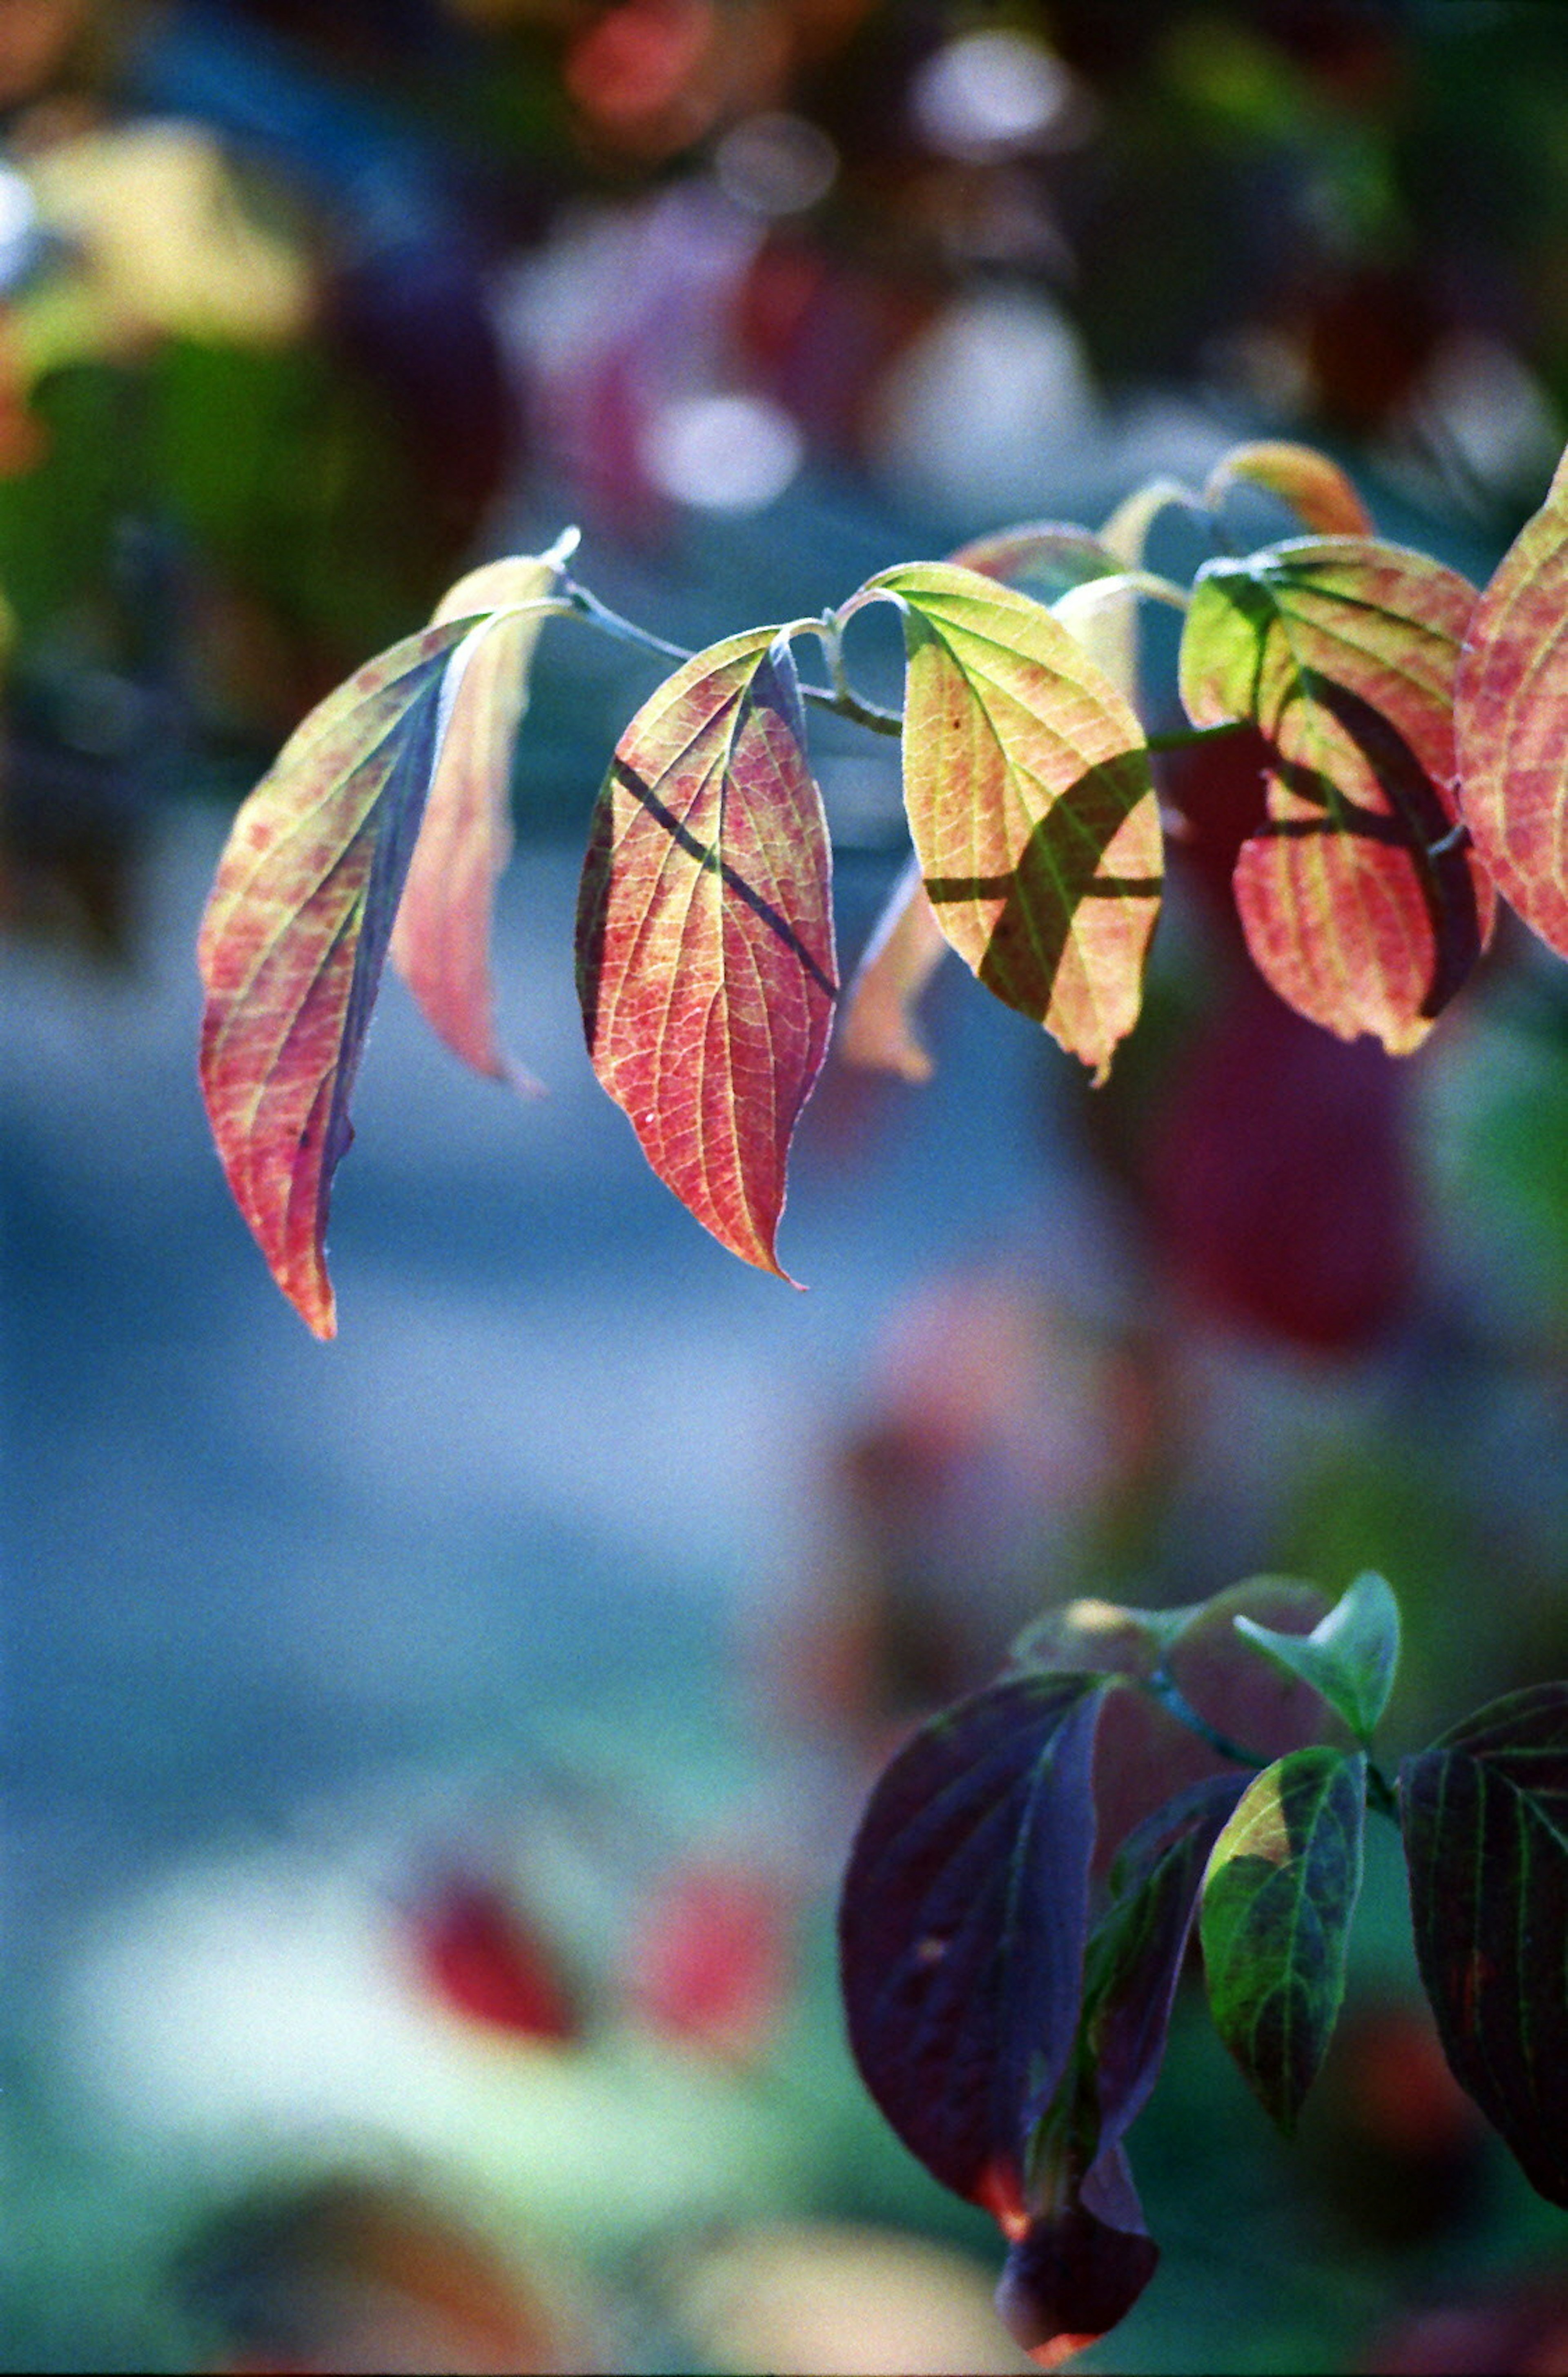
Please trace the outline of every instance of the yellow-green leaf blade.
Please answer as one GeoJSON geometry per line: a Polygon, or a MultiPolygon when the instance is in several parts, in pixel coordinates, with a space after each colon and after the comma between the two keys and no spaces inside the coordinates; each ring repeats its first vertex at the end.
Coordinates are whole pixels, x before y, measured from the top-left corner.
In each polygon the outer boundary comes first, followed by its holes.
{"type": "Polygon", "coordinates": [[[324,1253],[332,1173],[352,1140],[349,1098],[439,745],[450,662],[476,623],[461,618],[423,630],[367,663],[307,717],[236,817],[199,929],[198,962],[206,994],[199,1067],[206,1106],[232,1190],[281,1289],[318,1336],[331,1336],[336,1319],[324,1253]]]}
{"type": "Polygon", "coordinates": [[[950,564],[915,564],[873,579],[856,601],[892,594],[903,606],[907,660],[903,747],[905,804],[926,889],[944,934],[987,988],[1046,1028],[1100,1076],[1140,1009],[1143,967],[1162,889],[1162,844],[1144,737],[1130,704],[1061,624],[1030,599],[950,564]]]}

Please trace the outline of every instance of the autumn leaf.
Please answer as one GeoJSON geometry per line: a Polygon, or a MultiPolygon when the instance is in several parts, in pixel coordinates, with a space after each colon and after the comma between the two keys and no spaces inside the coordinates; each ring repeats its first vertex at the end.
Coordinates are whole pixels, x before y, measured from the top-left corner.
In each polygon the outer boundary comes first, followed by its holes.
{"type": "Polygon", "coordinates": [[[1053,521],[1041,521],[1005,530],[969,542],[947,556],[952,565],[974,570],[1049,604],[1073,587],[1120,570],[1125,564],[1102,539],[1083,528],[1053,521]]]}
{"type": "Polygon", "coordinates": [[[476,645],[461,675],[389,944],[391,960],[436,1032],[453,1052],[482,1074],[535,1092],[540,1085],[503,1052],[496,1035],[490,962],[491,914],[496,884],[510,854],[509,784],[515,736],[527,705],[530,666],[563,555],[560,548],[540,558],[513,557],[487,564],[461,579],[437,607],[433,625],[485,611],[507,610],[476,645]]]}
{"type": "Polygon", "coordinates": [[[1478,850],[1503,894],[1538,934],[1561,954],[1568,954],[1568,767],[1564,758],[1563,716],[1568,696],[1568,460],[1564,456],[1542,508],[1528,521],[1478,599],[1457,674],[1456,721],[1463,812],[1478,850]]]}
{"type": "Polygon", "coordinates": [[[904,613],[907,662],[903,747],[905,805],[926,889],[945,936],[994,994],[1038,1021],[1102,1079],[1115,1047],[1137,1019],[1145,956],[1161,891],[1162,865],[1157,812],[1142,728],[1123,696],[1046,607],[953,565],[924,563],[890,570],[865,586],[840,616],[878,597],[895,599],[904,613]]]}
{"type": "Polygon", "coordinates": [[[1180,653],[1182,699],[1197,725],[1248,720],[1264,735],[1267,822],[1240,847],[1233,883],[1250,952],[1275,992],[1300,1013],[1347,1040],[1369,1033],[1397,1055],[1414,1048],[1470,970],[1491,928],[1491,885],[1458,831],[1452,698],[1461,640],[1476,598],[1464,579],[1425,556],[1371,540],[1304,538],[1204,567],[1196,583],[1180,653]]]}
{"type": "Polygon", "coordinates": [[[876,925],[845,996],[835,1042],[839,1057],[853,1065],[892,1072],[914,1083],[930,1079],[933,1063],[916,1029],[914,1016],[917,999],[949,947],[926,892],[916,859],[902,871],[876,925]]]}
{"type": "Polygon", "coordinates": [[[319,1337],[335,1333],[335,1307],[323,1254],[332,1174],[353,1138],[348,1105],[397,910],[467,640],[485,623],[461,617],[424,629],[368,663],[309,714],[236,817],[201,925],[197,958],[206,992],[199,1069],[209,1116],[232,1189],[282,1290],[319,1337]]]}
{"type": "Polygon", "coordinates": [[[577,932],[579,985],[590,1053],[602,1083],[628,1114],[653,1169],[724,1247],[783,1278],[774,1249],[790,1139],[824,1057],[837,985],[830,895],[830,850],[820,794],[808,769],[798,684],[786,641],[772,627],[738,636],[694,657],[662,686],[624,733],[598,801],[581,881],[577,932]]]}
{"type": "Polygon", "coordinates": [[[1244,443],[1224,455],[1212,472],[1204,490],[1204,501],[1215,510],[1233,486],[1249,484],[1276,496],[1292,509],[1306,530],[1325,537],[1371,537],[1374,532],[1372,520],[1347,474],[1328,457],[1311,448],[1292,441],[1268,440],[1244,443]]]}

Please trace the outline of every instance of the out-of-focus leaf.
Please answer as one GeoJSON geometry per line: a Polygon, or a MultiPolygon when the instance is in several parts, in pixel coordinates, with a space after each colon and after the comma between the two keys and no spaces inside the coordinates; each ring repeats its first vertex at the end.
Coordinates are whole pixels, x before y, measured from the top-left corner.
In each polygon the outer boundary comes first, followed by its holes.
{"type": "Polygon", "coordinates": [[[1121,2143],[1156,2078],[1207,1854],[1243,1789],[1243,1777],[1234,1773],[1206,1782],[1159,1810],[1126,1845],[1111,1875],[1112,1903],[1089,1939],[1080,2043],[1059,2096],[1038,2126],[1029,2156],[1029,2226],[1011,2249],[998,2295],[999,2310],[1018,2341],[1048,2367],[1119,2320],[1146,2286],[1159,2257],[1147,2233],[1121,2143]]]}
{"type": "Polygon", "coordinates": [[[578,979],[588,1044],[598,1078],[631,1120],[652,1168],[719,1241],[747,1260],[783,1278],[774,1249],[791,1137],[824,1057],[837,987],[830,893],[830,850],[820,794],[808,769],[798,683],[786,642],[772,627],[732,638],[687,662],[642,708],[622,736],[595,811],[577,910],[578,979]]]}
{"type": "Polygon", "coordinates": [[[1363,1744],[1368,1743],[1386,1707],[1400,1656],[1400,1624],[1397,1604],[1386,1580],[1371,1571],[1358,1577],[1327,1616],[1305,1637],[1279,1633],[1242,1613],[1234,1619],[1238,1631],[1286,1672],[1300,1677],[1319,1692],[1363,1744]]]}
{"type": "Polygon", "coordinates": [[[1456,830],[1453,698],[1459,647],[1476,598],[1465,579],[1427,557],[1368,539],[1301,539],[1206,566],[1197,579],[1181,649],[1181,693],[1191,717],[1202,726],[1240,718],[1255,724],[1268,741],[1266,827],[1240,848],[1234,891],[1250,949],[1265,979],[1298,1011],[1347,1039],[1369,1032],[1396,1054],[1414,1048],[1470,970],[1491,928],[1492,887],[1456,830]]]}
{"type": "Polygon", "coordinates": [[[1203,1883],[1201,1933],[1209,1998],[1216,2026],[1264,2108],[1288,2134],[1323,2059],[1343,1996],[1347,1930],[1360,1884],[1366,1767],[1364,1755],[1320,1746],[1293,1751],[1254,1777],[1213,1848],[1203,1883]]]}
{"type": "Polygon", "coordinates": [[[582,2025],[554,1957],[494,1884],[459,1874],[439,1886],[413,1911],[412,1946],[419,1973],[427,1989],[443,2004],[464,2018],[510,2035],[562,2045],[578,2037],[582,2025]]]}
{"type": "Polygon", "coordinates": [[[1050,605],[1072,587],[1123,569],[1125,563],[1100,537],[1078,526],[1048,521],[1030,523],[974,540],[948,555],[951,564],[981,573],[1050,605]]]}
{"type": "Polygon", "coordinates": [[[990,1686],[922,1727],[884,1771],[867,1809],[849,1859],[840,1914],[842,1978],[852,2049],[869,2091],[904,2143],[947,2187],[990,2210],[1011,2235],[1022,2234],[1024,2142],[1062,2080],[1079,2021],[1095,1824],[1089,1776],[1107,1679],[1093,1676],[1032,1674],[990,1686]]]}
{"type": "Polygon", "coordinates": [[[1568,460],[1560,463],[1545,503],[1523,529],[1478,601],[1459,666],[1455,708],[1462,812],[1479,853],[1502,891],[1530,926],[1559,953],[1568,953],[1568,778],[1563,722],[1568,712],[1568,460]]]}
{"type": "Polygon", "coordinates": [[[946,938],[995,995],[1040,1022],[1103,1078],[1114,1048],[1137,1019],[1144,961],[1163,884],[1158,818],[1143,733],[1130,705],[1049,612],[1023,595],[948,564],[914,564],[881,574],[853,599],[845,613],[880,595],[896,598],[904,613],[907,662],[903,750],[905,803],[928,893],[946,938]]]}
{"type": "Polygon", "coordinates": [[[739,1865],[702,1861],[664,1874],[639,1917],[628,1953],[625,1993],[635,2017],[657,2034],[707,2056],[741,2063],[756,2056],[776,2035],[787,2003],[792,1977],[788,1897],[775,1876],[739,1865]]]}
{"type": "Polygon", "coordinates": [[[929,1080],[933,1064],[915,1028],[913,1009],[949,946],[924,889],[918,858],[902,873],[875,927],[845,997],[837,1033],[837,1053],[848,1063],[894,1073],[914,1083],[929,1080]]]}
{"type": "Polygon", "coordinates": [[[389,954],[432,1026],[454,1053],[482,1074],[533,1091],[540,1086],[504,1054],[496,1036],[490,961],[491,918],[496,884],[510,855],[509,783],[515,738],[527,705],[530,667],[558,571],[559,552],[536,558],[513,557],[487,564],[460,579],[437,608],[433,624],[487,611],[507,610],[473,648],[456,694],[391,938],[389,954]]]}
{"type": "Polygon", "coordinates": [[[1374,532],[1373,523],[1356,488],[1340,466],[1316,449],[1292,441],[1267,440],[1245,443],[1228,451],[1215,467],[1205,486],[1204,499],[1215,508],[1233,486],[1246,484],[1275,496],[1287,504],[1311,533],[1329,537],[1371,537],[1374,532]]]}
{"type": "Polygon", "coordinates": [[[1553,2204],[1568,2204],[1568,1684],[1551,1683],[1521,1690],[1485,1705],[1400,1767],[1398,1789],[1419,1970],[1451,2069],[1510,2146],[1532,2184],[1553,2204]]]}
{"type": "Polygon", "coordinates": [[[332,1174],[353,1138],[348,1102],[450,701],[453,657],[476,625],[461,618],[422,630],[367,663],[307,717],[236,817],[202,921],[197,952],[206,995],[199,1069],[209,1115],[232,1189],[281,1288],[317,1336],[333,1335],[336,1313],[323,1253],[332,1174]]]}
{"type": "Polygon", "coordinates": [[[1161,514],[1173,507],[1191,511],[1201,508],[1201,499],[1184,484],[1171,477],[1158,477],[1128,496],[1112,512],[1100,530],[1100,542],[1115,555],[1118,566],[1130,570],[1142,567],[1151,530],[1161,514]]]}

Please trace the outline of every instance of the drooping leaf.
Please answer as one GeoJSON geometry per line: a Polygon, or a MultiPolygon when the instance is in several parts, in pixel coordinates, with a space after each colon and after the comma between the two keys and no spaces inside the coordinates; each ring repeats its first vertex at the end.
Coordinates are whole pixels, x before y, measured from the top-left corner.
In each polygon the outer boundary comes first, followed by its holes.
{"type": "Polygon", "coordinates": [[[323,1253],[332,1174],[352,1139],[348,1103],[461,661],[454,661],[476,622],[461,618],[425,629],[371,661],[309,714],[237,814],[202,921],[197,955],[206,994],[199,1067],[207,1110],[232,1190],[280,1285],[317,1335],[333,1335],[336,1313],[323,1253]]]}
{"type": "Polygon", "coordinates": [[[951,564],[983,574],[1049,605],[1073,587],[1124,568],[1125,562],[1097,535],[1074,525],[1048,521],[1031,523],[973,540],[948,555],[951,564]]]}
{"type": "Polygon", "coordinates": [[[453,1052],[481,1073],[533,1092],[540,1086],[502,1051],[496,1034],[490,966],[491,913],[496,885],[510,854],[509,785],[514,741],[527,705],[529,671],[562,556],[557,552],[537,558],[514,557],[487,564],[459,580],[437,607],[432,624],[489,611],[507,610],[474,647],[458,687],[394,926],[389,953],[434,1029],[453,1052]]]}
{"type": "Polygon", "coordinates": [[[868,2090],[905,2145],[950,2189],[988,2209],[1012,2235],[1023,2231],[1023,2144],[1061,2081],[1079,2020],[1095,1824],[1089,1780],[1107,1678],[1035,1673],[990,1686],[922,1727],[885,1770],[869,1801],[850,1856],[840,1912],[841,1970],[851,2046],[868,2090]]]}
{"type": "Polygon", "coordinates": [[[1110,1876],[1111,1904],[1090,1935],[1078,2046],[1058,2096],[1037,2126],[1028,2155],[1028,2228],[1011,2245],[998,2294],[999,2311],[1018,2341],[1048,2367],[1122,2318],[1151,2277],[1159,2255],[1147,2233],[1121,2142],[1154,2084],[1163,2056],[1171,2008],[1208,1853],[1242,1791],[1243,1776],[1233,1773],[1200,1785],[1158,1810],[1123,1847],[1110,1876]]]}
{"type": "Polygon", "coordinates": [[[1458,675],[1456,710],[1461,807],[1478,850],[1506,899],[1558,953],[1568,953],[1568,771],[1562,723],[1568,699],[1568,459],[1564,455],[1542,508],[1526,523],[1480,596],[1471,620],[1458,675]]]}
{"type": "Polygon", "coordinates": [[[1143,566],[1151,530],[1163,512],[1174,508],[1191,511],[1202,510],[1202,499],[1180,481],[1162,475],[1133,491],[1116,507],[1100,530],[1100,539],[1124,569],[1136,569],[1143,566]]]}
{"type": "Polygon", "coordinates": [[[933,1064],[915,1027],[914,1013],[919,997],[949,947],[924,888],[917,858],[902,872],[875,927],[844,1001],[836,1039],[837,1055],[853,1065],[892,1072],[914,1083],[929,1080],[933,1064]]]}
{"type": "Polygon", "coordinates": [[[1142,730],[1128,702],[1047,609],[1011,590],[948,564],[914,564],[882,574],[854,598],[844,614],[878,595],[896,598],[904,613],[907,662],[903,751],[905,804],[927,890],[945,935],[987,988],[1036,1021],[1101,1076],[1139,1011],[1143,965],[1162,888],[1158,817],[1142,730]]]}
{"type": "Polygon", "coordinates": [[[1369,1032],[1396,1054],[1414,1048],[1470,970],[1490,930],[1493,902],[1490,880],[1456,830],[1453,697],[1459,646],[1476,598],[1466,581],[1433,560],[1373,540],[1303,538],[1204,567],[1196,583],[1181,649],[1181,692],[1190,716],[1201,726],[1239,719],[1256,724],[1267,742],[1265,827],[1241,845],[1233,884],[1249,948],[1262,973],[1288,1005],[1346,1039],[1369,1032]]]}
{"type": "Polygon", "coordinates": [[[1290,441],[1263,440],[1245,443],[1228,451],[1215,465],[1205,486],[1204,500],[1216,509],[1232,486],[1248,484],[1275,496],[1290,507],[1308,532],[1325,537],[1371,537],[1374,532],[1372,520],[1352,482],[1337,463],[1312,448],[1290,441]]]}
{"type": "Polygon", "coordinates": [[[576,934],[579,985],[590,1053],[602,1083],[629,1117],[652,1168],[724,1247],[782,1278],[774,1245],[793,1129],[823,1061],[837,987],[830,893],[830,850],[820,794],[808,769],[798,683],[787,645],[771,627],[730,639],[687,662],[645,704],[622,736],[596,807],[581,887],[576,934]]]}
{"type": "Polygon", "coordinates": [[[1284,1671],[1301,1678],[1320,1693],[1363,1744],[1368,1744],[1386,1708],[1399,1658],[1400,1625],[1397,1604],[1386,1579],[1368,1571],[1356,1579],[1329,1614],[1305,1637],[1278,1632],[1241,1613],[1234,1620],[1237,1630],[1284,1671]]]}
{"type": "Polygon", "coordinates": [[[1322,1746],[1296,1750],[1256,1775],[1213,1848],[1203,1883],[1201,1934],[1209,1999],[1217,2029],[1264,2108],[1288,2134],[1323,2059],[1343,1996],[1347,1936],[1360,1881],[1365,1808],[1365,1757],[1322,1746]]]}
{"type": "Polygon", "coordinates": [[[1552,2203],[1568,2206],[1568,1684],[1551,1683],[1513,1693],[1486,1705],[1400,1767],[1398,1791],[1418,1964],[1450,2068],[1512,2149],[1532,2185],[1552,2203]]]}

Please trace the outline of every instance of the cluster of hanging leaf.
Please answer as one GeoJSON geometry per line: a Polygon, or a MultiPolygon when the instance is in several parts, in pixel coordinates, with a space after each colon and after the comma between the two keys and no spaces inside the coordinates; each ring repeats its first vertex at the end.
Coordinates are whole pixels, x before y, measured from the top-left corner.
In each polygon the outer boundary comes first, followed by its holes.
{"type": "MultiPolygon", "coordinates": [[[[900,736],[913,860],[847,998],[839,1029],[844,1056],[919,1078],[930,1069],[913,1024],[918,991],[950,944],[986,985],[1101,1076],[1135,1019],[1162,888],[1162,821],[1137,695],[1132,604],[1151,595],[1184,609],[1179,685],[1193,734],[1249,731],[1263,774],[1264,807],[1234,867],[1236,903],[1255,963],[1290,1007],[1346,1039],[1368,1033],[1395,1053],[1416,1046],[1486,946],[1499,889],[1539,934],[1568,955],[1568,781],[1560,726],[1568,677],[1568,467],[1482,595],[1438,562],[1379,540],[1345,474],[1308,448],[1238,448],[1198,496],[1163,481],[1128,501],[1100,533],[1047,523],[993,535],[950,559],[888,569],[824,617],[750,630],[688,659],[639,711],[617,745],[595,812],[579,900],[577,969],[592,1060],[658,1173],[724,1247],[782,1277],[775,1248],[791,1136],[823,1061],[838,995],[828,832],[808,756],[802,694],[900,736]],[[1217,520],[1228,493],[1248,484],[1285,502],[1307,533],[1203,566],[1190,592],[1141,567],[1149,524],[1172,501],[1217,520]],[[902,724],[857,699],[842,676],[842,628],[857,609],[881,600],[902,612],[908,663],[902,724]],[[834,687],[801,687],[791,646],[809,635],[824,647],[834,687]]],[[[332,1172],[350,1141],[349,1096],[388,954],[444,1039],[480,1071],[529,1085],[497,1043],[489,974],[490,902],[509,847],[507,794],[535,644],[550,616],[608,617],[568,573],[570,536],[545,556],[493,562],[453,588],[428,627],[377,656],[308,716],[238,815],[201,927],[203,1092],[231,1187],[281,1288],[320,1336],[336,1327],[324,1249],[332,1172]]]]}
{"type": "Polygon", "coordinates": [[[1144,1612],[1082,1600],[1052,1614],[1021,1641],[1005,1675],[917,1730],[880,1777],[854,1845],[840,1912],[843,1981],[852,2047],[869,2090],[897,2133],[940,2181],[992,2214],[1010,2243],[997,2303],[1016,2340],[1047,2368],[1104,2333],[1131,2309],[1156,2266],[1122,2141],[1156,2080],[1178,1979],[1195,1920],[1215,2025],[1263,2107],[1288,2134],[1323,2058],[1339,2011],[1368,1806],[1397,1820],[1404,1837],[1419,1969],[1450,2066],[1548,2199],[1568,2204],[1568,1684],[1529,1688],[1481,1708],[1385,1779],[1370,1754],[1398,1664],[1398,1612],[1386,1582],[1364,1574],[1331,1610],[1314,1586],[1286,1579],[1253,1579],[1189,1610],[1144,1612]]]}

